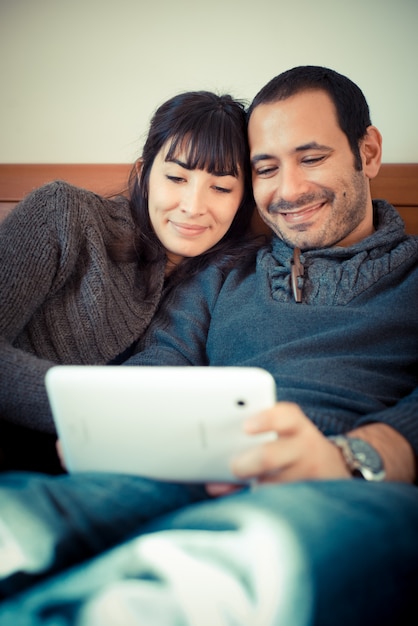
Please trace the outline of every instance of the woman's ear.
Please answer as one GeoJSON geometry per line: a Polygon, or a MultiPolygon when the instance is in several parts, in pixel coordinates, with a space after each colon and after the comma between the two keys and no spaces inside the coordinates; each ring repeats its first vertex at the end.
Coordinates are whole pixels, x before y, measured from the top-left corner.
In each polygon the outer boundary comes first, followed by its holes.
{"type": "Polygon", "coordinates": [[[369,126],[364,137],[362,139],[360,143],[360,150],[363,166],[363,170],[367,178],[372,179],[377,176],[380,168],[382,155],[382,137],[378,129],[373,126],[369,126]]]}
{"type": "Polygon", "coordinates": [[[140,158],[135,162],[135,167],[138,178],[140,177],[142,169],[143,164],[143,160],[144,159],[140,158]]]}

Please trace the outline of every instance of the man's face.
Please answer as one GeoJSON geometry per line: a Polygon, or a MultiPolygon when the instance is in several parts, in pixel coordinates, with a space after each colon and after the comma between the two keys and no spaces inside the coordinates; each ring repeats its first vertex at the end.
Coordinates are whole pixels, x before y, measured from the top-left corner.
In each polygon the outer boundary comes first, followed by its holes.
{"type": "Polygon", "coordinates": [[[260,215],[275,233],[290,245],[304,249],[350,245],[373,233],[373,214],[368,179],[363,171],[356,171],[354,164],[354,156],[345,135],[338,125],[334,104],[324,91],[312,90],[302,92],[285,100],[257,106],[250,117],[248,130],[252,164],[254,195],[260,215]]]}

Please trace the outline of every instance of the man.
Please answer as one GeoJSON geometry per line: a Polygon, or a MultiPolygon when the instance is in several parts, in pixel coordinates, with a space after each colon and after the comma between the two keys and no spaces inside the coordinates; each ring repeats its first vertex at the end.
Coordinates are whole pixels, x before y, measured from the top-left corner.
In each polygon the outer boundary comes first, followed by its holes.
{"type": "MultiPolygon", "coordinates": [[[[248,129],[252,161],[254,193],[260,215],[275,233],[271,245],[260,251],[254,266],[238,267],[226,277],[213,266],[173,294],[163,314],[165,319],[154,324],[130,365],[255,365],[270,370],[276,379],[278,404],[247,421],[245,428],[250,434],[275,429],[279,437],[237,457],[232,464],[236,476],[256,483],[258,488],[238,490],[224,485],[209,485],[208,491],[219,498],[208,500],[203,494],[177,485],[158,485],[153,492],[154,499],[172,497],[169,515],[137,513],[138,503],[119,499],[136,520],[139,537],[97,560],[84,570],[71,573],[4,605],[2,625],[18,613],[41,616],[35,623],[48,623],[44,615],[65,614],[69,623],[126,623],[126,615],[135,615],[136,623],[286,625],[414,624],[418,616],[414,595],[418,587],[418,491],[415,485],[418,447],[418,313],[418,239],[406,236],[397,211],[384,201],[371,202],[369,180],[378,174],[381,158],[381,135],[371,123],[364,95],[351,81],[329,69],[311,66],[296,68],[278,76],[261,90],[250,107],[248,129]],[[111,618],[111,607],[118,606],[119,613],[111,618]],[[169,567],[170,554],[177,566],[169,567]]],[[[48,529],[53,533],[58,516],[49,512],[48,529]]],[[[102,530],[99,522],[88,520],[99,536],[102,530]]],[[[108,507],[108,524],[118,514],[108,507]]],[[[65,489],[65,479],[53,479],[65,489]]]]}

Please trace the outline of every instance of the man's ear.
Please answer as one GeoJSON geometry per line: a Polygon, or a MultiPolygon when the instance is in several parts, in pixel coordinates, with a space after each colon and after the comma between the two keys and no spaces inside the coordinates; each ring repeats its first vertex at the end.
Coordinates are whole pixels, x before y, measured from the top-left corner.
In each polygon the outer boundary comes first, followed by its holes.
{"type": "Polygon", "coordinates": [[[364,137],[361,139],[359,147],[363,165],[363,170],[367,178],[372,179],[377,176],[380,168],[382,155],[382,137],[378,129],[373,126],[369,126],[364,137]]]}
{"type": "Polygon", "coordinates": [[[144,159],[140,158],[135,162],[135,167],[137,174],[138,178],[140,177],[142,169],[143,164],[143,160],[144,159]]]}

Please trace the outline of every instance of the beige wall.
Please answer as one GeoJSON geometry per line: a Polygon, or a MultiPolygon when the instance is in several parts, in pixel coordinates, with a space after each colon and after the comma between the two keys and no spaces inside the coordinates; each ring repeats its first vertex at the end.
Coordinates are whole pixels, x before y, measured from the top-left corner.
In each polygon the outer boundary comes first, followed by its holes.
{"type": "Polygon", "coordinates": [[[131,162],[138,156],[150,116],[157,105],[180,90],[207,89],[229,93],[249,101],[270,78],[287,68],[301,64],[327,65],[351,77],[363,90],[370,104],[373,121],[384,135],[384,161],[389,162],[418,162],[418,85],[416,64],[418,57],[418,0],[287,0],[87,0],[0,0],[0,162],[18,163],[29,162],[131,162]]]}

